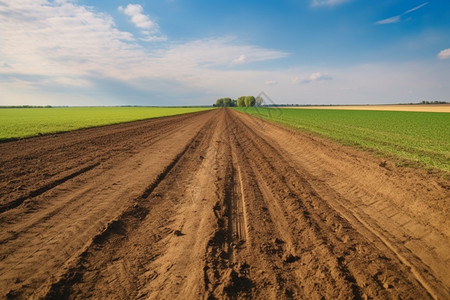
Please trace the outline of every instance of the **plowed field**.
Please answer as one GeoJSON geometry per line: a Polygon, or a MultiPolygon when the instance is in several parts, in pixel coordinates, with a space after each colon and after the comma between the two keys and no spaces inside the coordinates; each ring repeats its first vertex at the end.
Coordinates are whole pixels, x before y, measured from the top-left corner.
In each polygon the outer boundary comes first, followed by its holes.
{"type": "Polygon", "coordinates": [[[0,144],[0,298],[93,299],[377,299],[450,299],[450,189],[448,180],[421,170],[398,168],[392,163],[363,152],[306,134],[293,131],[229,109],[219,109],[210,111],[70,132],[0,144]]]}

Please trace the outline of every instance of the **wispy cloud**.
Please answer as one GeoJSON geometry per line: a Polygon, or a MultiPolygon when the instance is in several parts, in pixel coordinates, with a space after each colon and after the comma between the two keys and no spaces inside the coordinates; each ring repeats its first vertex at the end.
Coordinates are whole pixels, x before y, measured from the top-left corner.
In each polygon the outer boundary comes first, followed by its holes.
{"type": "Polygon", "coordinates": [[[118,7],[118,10],[131,18],[131,21],[137,28],[142,29],[141,33],[145,36],[139,40],[147,42],[163,41],[167,40],[167,37],[160,35],[159,26],[156,22],[152,21],[148,15],[143,14],[143,7],[138,4],[128,4],[125,8],[121,6],[118,7]]]}
{"type": "Polygon", "coordinates": [[[279,83],[277,81],[273,80],[266,80],[264,83],[264,85],[276,85],[279,83]]]}
{"type": "MultiPolygon", "coordinates": [[[[126,86],[129,90],[140,91],[144,94],[165,93],[162,88],[166,84],[173,87],[167,89],[174,93],[178,85],[181,95],[193,90],[222,89],[223,82],[233,82],[233,86],[240,86],[246,76],[257,77],[258,72],[244,71],[245,65],[286,57],[290,53],[249,44],[240,43],[235,37],[223,37],[197,40],[180,43],[171,43],[148,49],[139,42],[143,39],[150,41],[159,40],[158,36],[136,36],[128,32],[120,31],[111,16],[91,9],[73,2],[59,2],[41,1],[13,1],[8,3],[8,7],[0,5],[0,34],[2,41],[0,49],[0,86],[2,103],[8,99],[37,99],[45,102],[53,94],[54,103],[67,103],[69,97],[60,97],[69,91],[75,91],[74,95],[85,94],[87,98],[99,92],[104,97],[107,92],[103,82],[114,82],[114,86],[126,86]],[[229,77],[237,79],[231,81],[229,77]]],[[[261,84],[269,75],[264,74],[254,80],[261,84]]]]}
{"type": "Polygon", "coordinates": [[[315,72],[307,76],[296,76],[291,78],[292,83],[296,84],[298,83],[307,84],[312,82],[328,80],[332,80],[333,78],[329,75],[327,73],[315,72]]]}
{"type": "Polygon", "coordinates": [[[429,3],[427,2],[424,3],[406,11],[398,15],[394,16],[384,19],[375,22],[375,24],[382,25],[396,23],[400,22],[402,17],[405,15],[415,11],[423,7],[429,3]]]}
{"type": "Polygon", "coordinates": [[[245,63],[247,59],[246,55],[242,54],[240,56],[235,58],[233,61],[233,63],[238,64],[243,64],[245,63]]]}
{"type": "Polygon", "coordinates": [[[408,10],[401,15],[403,15],[407,14],[419,9],[428,4],[428,2],[426,2],[424,3],[409,10],[408,10]]]}
{"type": "Polygon", "coordinates": [[[8,8],[0,6],[0,35],[2,39],[2,46],[0,50],[0,61],[4,61],[10,67],[2,72],[18,74],[49,76],[83,76],[94,73],[101,75],[115,73],[110,67],[112,63],[119,61],[126,63],[134,61],[137,56],[142,56],[144,51],[134,43],[135,39],[131,33],[119,31],[111,17],[107,15],[90,11],[88,8],[70,3],[53,3],[46,1],[11,1],[8,8]]]}
{"type": "Polygon", "coordinates": [[[140,41],[147,42],[160,42],[165,41],[167,40],[167,36],[163,35],[148,35],[144,33],[144,37],[139,38],[140,41]]]}
{"type": "Polygon", "coordinates": [[[233,36],[225,37],[197,40],[177,45],[173,45],[169,49],[165,50],[162,59],[167,62],[177,62],[181,65],[191,64],[205,68],[210,68],[223,67],[230,68],[236,65],[242,65],[282,58],[290,54],[285,52],[271,49],[264,48],[253,45],[244,45],[237,43],[237,39],[233,36]]]}
{"type": "Polygon", "coordinates": [[[156,26],[157,28],[157,24],[150,20],[149,16],[142,14],[143,10],[142,6],[138,4],[128,4],[125,8],[121,6],[118,7],[118,10],[131,17],[131,21],[135,24],[136,27],[143,29],[155,29],[156,26]]]}
{"type": "Polygon", "coordinates": [[[345,3],[351,1],[349,0],[312,0],[310,3],[311,6],[313,7],[328,6],[328,7],[337,5],[345,3]]]}
{"type": "Polygon", "coordinates": [[[388,24],[396,23],[400,22],[401,15],[400,17],[400,15],[396,15],[398,16],[395,16],[381,20],[380,20],[375,23],[381,25],[388,24]]]}
{"type": "MultiPolygon", "coordinates": [[[[147,47],[143,40],[153,41],[164,38],[154,33],[156,27],[146,28],[136,26],[137,34],[120,30],[111,15],[80,4],[78,0],[57,1],[50,0],[0,1],[0,92],[0,105],[28,104],[75,105],[105,105],[128,104],[175,105],[210,104],[216,97],[227,95],[234,97],[245,94],[257,94],[264,89],[277,103],[374,103],[378,101],[418,101],[424,99],[448,100],[448,69],[444,61],[435,61],[434,65],[418,63],[412,67],[393,62],[388,64],[334,69],[330,66],[325,70],[306,65],[272,66],[267,69],[257,63],[285,58],[291,54],[274,48],[267,48],[244,42],[233,36],[217,37],[157,44],[147,47]],[[411,89],[414,94],[405,94],[411,89]]],[[[450,59],[450,49],[444,49],[445,44],[437,56],[442,59],[450,59]]],[[[136,10],[141,14],[146,15],[145,10],[136,10]]],[[[122,18],[132,18],[123,12],[122,18]]],[[[331,6],[331,1],[321,1],[331,6]]]]}
{"type": "Polygon", "coordinates": [[[439,52],[438,57],[438,58],[443,59],[450,59],[450,48],[446,49],[445,49],[439,52]]]}

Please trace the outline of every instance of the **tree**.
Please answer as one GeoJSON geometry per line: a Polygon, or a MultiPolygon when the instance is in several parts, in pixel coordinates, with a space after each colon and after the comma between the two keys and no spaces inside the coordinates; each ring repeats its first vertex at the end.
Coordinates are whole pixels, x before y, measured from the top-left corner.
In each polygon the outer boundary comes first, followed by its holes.
{"type": "Polygon", "coordinates": [[[226,97],[227,98],[221,98],[217,99],[215,104],[214,105],[214,106],[221,107],[229,107],[236,106],[236,100],[234,100],[230,98],[226,97]]]}
{"type": "Polygon", "coordinates": [[[232,103],[232,100],[229,98],[223,98],[223,106],[226,107],[230,107],[232,103]]]}
{"type": "Polygon", "coordinates": [[[235,100],[228,97],[224,98],[220,98],[216,100],[216,103],[212,106],[219,107],[248,107],[255,106],[256,104],[256,100],[254,96],[242,96],[235,100]]]}
{"type": "Polygon", "coordinates": [[[224,106],[223,98],[219,98],[221,99],[217,99],[216,102],[215,106],[222,107],[224,106]]]}
{"type": "Polygon", "coordinates": [[[240,107],[245,107],[245,96],[240,96],[242,97],[238,97],[237,102],[237,106],[240,107]]]}
{"type": "Polygon", "coordinates": [[[253,107],[255,105],[256,101],[254,96],[246,96],[245,99],[245,106],[248,107],[253,107]]]}

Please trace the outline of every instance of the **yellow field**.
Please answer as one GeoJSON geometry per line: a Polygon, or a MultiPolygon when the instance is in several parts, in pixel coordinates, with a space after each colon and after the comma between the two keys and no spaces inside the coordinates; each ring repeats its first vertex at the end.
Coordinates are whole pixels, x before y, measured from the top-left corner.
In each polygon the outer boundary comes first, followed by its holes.
{"type": "Polygon", "coordinates": [[[326,109],[349,110],[368,110],[391,111],[406,111],[429,112],[450,112],[450,104],[426,104],[422,105],[350,105],[328,106],[314,106],[292,107],[288,108],[309,109],[326,109]]]}

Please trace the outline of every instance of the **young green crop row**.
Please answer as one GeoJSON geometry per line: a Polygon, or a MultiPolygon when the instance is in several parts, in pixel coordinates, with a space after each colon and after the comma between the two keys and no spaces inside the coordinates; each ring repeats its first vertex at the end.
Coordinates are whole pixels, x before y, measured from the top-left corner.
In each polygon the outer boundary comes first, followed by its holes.
{"type": "Polygon", "coordinates": [[[187,113],[210,109],[211,108],[189,107],[184,108],[180,107],[169,108],[159,107],[71,107],[69,108],[0,108],[0,140],[4,140],[34,136],[41,134],[45,134],[68,131],[78,129],[119,123],[146,119],[187,113]]]}
{"type": "Polygon", "coordinates": [[[450,171],[450,113],[420,112],[378,111],[296,109],[280,108],[266,108],[256,107],[239,109],[238,110],[272,121],[284,124],[294,128],[310,132],[339,141],[344,144],[360,147],[366,149],[374,150],[378,153],[392,155],[409,161],[418,162],[428,167],[450,171]]]}

